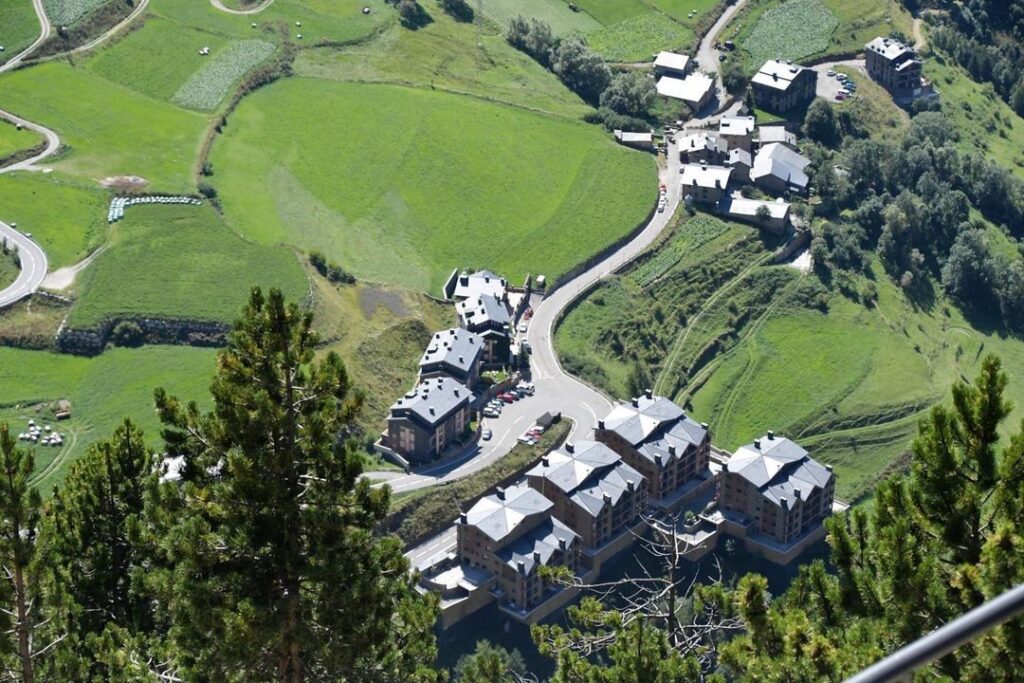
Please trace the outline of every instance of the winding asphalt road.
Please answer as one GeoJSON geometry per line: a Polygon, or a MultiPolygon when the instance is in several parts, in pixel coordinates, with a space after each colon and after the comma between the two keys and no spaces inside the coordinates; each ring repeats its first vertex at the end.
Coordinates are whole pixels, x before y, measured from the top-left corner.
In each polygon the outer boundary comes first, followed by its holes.
{"type": "Polygon", "coordinates": [[[262,11],[272,4],[273,0],[268,0],[254,7],[242,10],[231,9],[225,6],[221,0],[210,0],[211,4],[217,9],[230,14],[241,15],[250,15],[258,13],[262,11]]]}

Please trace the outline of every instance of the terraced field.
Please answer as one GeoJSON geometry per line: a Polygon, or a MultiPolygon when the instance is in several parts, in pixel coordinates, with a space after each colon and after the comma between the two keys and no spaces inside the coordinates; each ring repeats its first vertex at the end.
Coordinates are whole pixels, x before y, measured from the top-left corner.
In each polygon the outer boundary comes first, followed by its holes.
{"type": "Polygon", "coordinates": [[[339,83],[309,79],[290,79],[259,90],[244,101],[210,155],[228,224],[245,237],[264,244],[286,243],[305,249],[320,248],[359,277],[436,293],[453,267],[483,262],[517,282],[530,272],[558,276],[631,229],[647,215],[656,192],[655,167],[651,156],[617,147],[601,129],[558,117],[544,116],[467,97],[397,86],[339,83]]]}
{"type": "Polygon", "coordinates": [[[251,286],[280,287],[292,302],[306,299],[309,289],[305,273],[296,256],[286,248],[248,244],[226,229],[211,206],[131,206],[112,232],[109,249],[100,254],[82,277],[80,294],[67,323],[75,327],[90,327],[104,320],[131,315],[179,317],[232,322],[247,299],[251,286]]]}

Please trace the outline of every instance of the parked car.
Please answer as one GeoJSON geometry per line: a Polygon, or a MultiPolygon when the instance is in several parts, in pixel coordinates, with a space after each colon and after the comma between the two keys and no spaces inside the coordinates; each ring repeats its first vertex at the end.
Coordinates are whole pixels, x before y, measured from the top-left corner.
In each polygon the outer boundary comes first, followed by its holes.
{"type": "Polygon", "coordinates": [[[827,71],[826,74],[829,77],[834,77],[836,74],[837,73],[833,70],[831,69],[827,71]]]}
{"type": "Polygon", "coordinates": [[[500,412],[492,408],[485,408],[482,412],[485,417],[496,418],[500,417],[500,412]]]}
{"type": "Polygon", "coordinates": [[[525,334],[527,332],[528,328],[528,324],[525,322],[520,322],[519,326],[518,327],[518,331],[525,334]]]}
{"type": "Polygon", "coordinates": [[[488,429],[486,429],[482,431],[481,438],[486,441],[491,439],[493,434],[492,435],[492,430],[488,429]]]}
{"type": "Polygon", "coordinates": [[[500,399],[506,403],[509,404],[513,403],[515,400],[514,396],[506,393],[499,396],[500,399]]]}
{"type": "Polygon", "coordinates": [[[522,348],[528,353],[532,353],[532,348],[528,341],[524,340],[522,343],[522,348]]]}

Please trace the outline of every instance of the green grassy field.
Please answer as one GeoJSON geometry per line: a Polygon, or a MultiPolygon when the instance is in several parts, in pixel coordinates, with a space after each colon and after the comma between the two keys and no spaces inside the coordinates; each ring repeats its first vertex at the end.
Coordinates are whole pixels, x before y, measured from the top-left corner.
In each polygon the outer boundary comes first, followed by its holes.
{"type": "Polygon", "coordinates": [[[3,0],[0,4],[0,44],[6,49],[0,55],[0,64],[4,63],[30,45],[40,34],[39,20],[36,16],[32,3],[21,0],[3,0]]]}
{"type": "Polygon", "coordinates": [[[47,15],[54,25],[72,26],[80,19],[97,7],[103,4],[104,0],[44,0],[44,8],[47,15]]]}
{"type": "Polygon", "coordinates": [[[540,67],[529,57],[511,47],[497,29],[490,27],[478,34],[475,26],[454,21],[445,14],[438,14],[433,22],[413,32],[394,25],[371,41],[338,49],[320,48],[302,51],[295,60],[294,69],[298,75],[341,81],[401,83],[470,94],[577,119],[591,109],[563,85],[555,75],[540,67]]]}
{"type": "Polygon", "coordinates": [[[650,11],[597,30],[588,35],[588,44],[606,59],[613,62],[637,62],[649,60],[653,54],[661,50],[688,52],[694,40],[694,32],[690,27],[659,12],[650,11]]]}
{"type": "Polygon", "coordinates": [[[29,129],[25,128],[18,130],[16,126],[4,119],[0,119],[0,160],[17,151],[28,149],[43,141],[43,137],[37,133],[29,129]]]}
{"type": "Polygon", "coordinates": [[[184,400],[198,400],[203,407],[208,407],[209,401],[207,388],[213,375],[215,351],[208,349],[157,346],[138,349],[115,349],[93,358],[57,354],[41,351],[0,348],[0,420],[9,422],[16,432],[24,430],[30,417],[39,421],[52,418],[50,411],[44,408],[36,410],[37,405],[65,398],[72,403],[73,417],[59,428],[68,435],[64,448],[36,447],[36,482],[46,494],[61,479],[72,461],[83,453],[88,443],[107,437],[125,416],[129,416],[143,427],[152,443],[159,442],[158,423],[153,408],[153,389],[161,385],[184,400]]]}
{"type": "Polygon", "coordinates": [[[518,282],[528,272],[555,277],[631,229],[645,217],[656,189],[653,158],[616,146],[607,134],[594,126],[496,105],[470,97],[395,86],[348,84],[309,79],[290,79],[259,90],[242,103],[210,155],[228,223],[243,236],[265,244],[284,242],[304,248],[320,248],[360,277],[435,292],[454,267],[481,263],[518,282]]]}
{"type": "Polygon", "coordinates": [[[0,80],[5,108],[56,130],[72,151],[55,164],[62,171],[96,180],[113,175],[139,175],[149,180],[151,189],[165,192],[186,191],[194,188],[191,173],[206,121],[205,117],[164,104],[112,83],[88,71],[55,61],[5,74],[0,80]]]}
{"type": "Polygon", "coordinates": [[[21,230],[31,232],[34,239],[44,248],[51,269],[73,264],[102,243],[105,236],[105,220],[109,194],[92,183],[56,173],[45,175],[27,171],[0,175],[0,216],[7,222],[17,222],[21,230]]]}
{"type": "Polygon", "coordinates": [[[849,54],[862,51],[865,44],[878,35],[887,35],[895,29],[910,35],[912,21],[910,15],[900,3],[887,0],[756,0],[750,0],[745,8],[734,17],[722,32],[721,38],[735,40],[746,65],[750,70],[757,68],[764,59],[779,57],[803,60],[833,54],[849,54]],[[838,25],[832,26],[834,20],[838,20],[838,25]]]}
{"type": "Polygon", "coordinates": [[[486,0],[483,4],[483,14],[498,25],[503,31],[511,19],[519,15],[529,18],[537,18],[549,24],[556,35],[566,34],[572,32],[586,33],[601,27],[600,22],[586,12],[575,12],[569,9],[568,3],[563,0],[486,0]]]}
{"type": "Polygon", "coordinates": [[[17,278],[20,272],[20,268],[16,265],[13,254],[6,254],[0,251],[0,290],[12,284],[17,278]]]}
{"type": "Polygon", "coordinates": [[[86,69],[113,82],[127,87],[141,94],[169,102],[178,89],[231,40],[220,34],[185,26],[173,21],[151,16],[147,18],[143,26],[115,43],[109,43],[84,64],[86,69]],[[198,54],[199,49],[205,46],[211,47],[211,55],[206,57],[198,54]]]}
{"type": "Polygon", "coordinates": [[[112,228],[109,246],[82,275],[76,286],[80,293],[67,323],[75,327],[89,327],[103,320],[126,315],[146,315],[190,318],[230,322],[235,319],[252,286],[279,286],[292,301],[305,299],[308,289],[305,273],[294,254],[287,248],[248,244],[227,230],[211,207],[142,205],[127,208],[124,219],[112,228]]]}

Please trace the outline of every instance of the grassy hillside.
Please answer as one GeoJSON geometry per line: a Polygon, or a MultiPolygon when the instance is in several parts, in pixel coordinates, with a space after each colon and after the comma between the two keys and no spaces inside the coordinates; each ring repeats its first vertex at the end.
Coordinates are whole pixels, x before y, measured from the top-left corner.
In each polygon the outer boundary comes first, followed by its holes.
{"type": "Polygon", "coordinates": [[[0,4],[0,43],[6,50],[0,54],[0,64],[4,63],[30,45],[40,34],[39,22],[31,2],[6,0],[0,4]]]}
{"type": "Polygon", "coordinates": [[[53,418],[50,411],[39,405],[65,398],[72,403],[73,418],[59,427],[68,435],[64,448],[37,447],[36,452],[36,483],[47,493],[63,476],[69,464],[84,451],[88,443],[108,436],[124,417],[129,416],[140,424],[154,443],[158,441],[158,423],[153,408],[153,389],[161,385],[184,400],[198,400],[204,408],[209,401],[207,389],[214,370],[214,350],[183,347],[146,347],[141,349],[114,349],[94,358],[55,354],[47,352],[0,348],[0,420],[9,422],[15,432],[24,430],[30,417],[39,421],[53,418]]]}
{"type": "Polygon", "coordinates": [[[653,158],[615,145],[607,134],[593,126],[488,103],[474,98],[403,87],[339,83],[310,79],[290,79],[259,90],[243,102],[210,155],[228,223],[242,235],[265,244],[284,242],[306,249],[319,247],[360,277],[436,292],[453,267],[482,263],[516,281],[529,272],[557,276],[633,228],[647,214],[656,189],[653,158]]]}
{"type": "Polygon", "coordinates": [[[16,172],[0,175],[0,218],[7,222],[17,222],[20,229],[32,233],[33,237],[45,250],[51,270],[76,263],[105,239],[105,222],[108,194],[93,183],[56,173],[46,175],[32,172],[16,172]]]}
{"type": "Polygon", "coordinates": [[[43,141],[43,137],[37,133],[29,129],[25,128],[18,130],[16,126],[4,119],[0,119],[0,159],[18,151],[28,149],[38,144],[43,141]]]}
{"type": "Polygon", "coordinates": [[[81,291],[69,318],[69,325],[86,328],[106,319],[126,315],[147,315],[233,321],[254,285],[280,287],[290,300],[299,301],[305,298],[308,288],[305,273],[296,256],[287,248],[248,244],[227,230],[211,207],[142,205],[128,208],[124,219],[112,229],[110,245],[83,274],[76,286],[81,291]]]}
{"type": "MultiPolygon", "coordinates": [[[[732,450],[770,428],[796,439],[824,461],[836,465],[839,496],[851,499],[865,494],[908,447],[918,420],[930,405],[948,398],[949,385],[958,378],[974,376],[983,353],[996,352],[1010,369],[1024,361],[1024,343],[973,329],[953,306],[940,299],[928,309],[911,306],[902,291],[882,275],[876,279],[880,302],[874,308],[824,289],[813,275],[801,275],[786,266],[756,265],[765,248],[743,237],[747,228],[730,227],[711,218],[699,216],[679,224],[672,236],[621,276],[613,278],[590,294],[559,326],[555,340],[564,365],[622,398],[631,376],[639,365],[648,384],[686,404],[696,418],[711,423],[716,445],[732,450]]],[[[1012,399],[1018,408],[1012,420],[1024,416],[1024,387],[1012,399]]],[[[866,286],[867,279],[858,277],[854,288],[866,286]]]]}
{"type": "Polygon", "coordinates": [[[72,174],[95,179],[116,175],[139,175],[150,181],[152,188],[162,191],[186,191],[194,187],[190,176],[206,121],[204,117],[154,100],[63,62],[54,61],[6,74],[0,80],[5,108],[56,130],[71,149],[70,153],[55,165],[72,174]]]}

